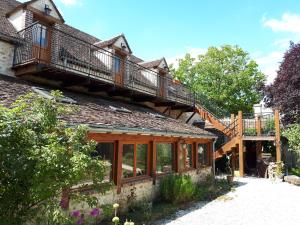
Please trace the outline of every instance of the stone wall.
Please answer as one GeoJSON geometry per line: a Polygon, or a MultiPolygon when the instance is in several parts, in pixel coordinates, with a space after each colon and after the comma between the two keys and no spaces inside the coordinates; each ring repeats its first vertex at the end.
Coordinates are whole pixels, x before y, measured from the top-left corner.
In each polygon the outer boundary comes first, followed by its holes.
{"type": "MultiPolygon", "coordinates": [[[[156,184],[153,184],[152,177],[144,180],[128,183],[123,185],[119,194],[117,193],[117,189],[118,188],[114,187],[104,195],[94,194],[90,194],[98,198],[99,205],[111,204],[116,203],[120,204],[121,209],[126,209],[130,203],[135,202],[145,201],[150,201],[154,199],[158,195],[159,191],[159,179],[156,180],[156,184]]],[[[211,174],[211,167],[206,167],[201,169],[185,172],[190,175],[193,182],[196,183],[203,181],[207,176],[211,174]]],[[[70,201],[70,205],[69,209],[71,210],[84,209],[88,209],[88,205],[77,203],[70,201]]]]}
{"type": "Polygon", "coordinates": [[[11,44],[7,42],[0,40],[0,75],[5,75],[14,76],[14,71],[10,68],[12,68],[14,51],[14,46],[11,44]]]}

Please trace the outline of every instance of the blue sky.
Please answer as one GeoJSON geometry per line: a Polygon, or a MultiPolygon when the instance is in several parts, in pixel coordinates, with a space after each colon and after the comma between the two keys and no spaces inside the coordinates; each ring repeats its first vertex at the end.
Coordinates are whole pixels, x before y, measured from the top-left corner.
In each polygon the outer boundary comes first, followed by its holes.
{"type": "Polygon", "coordinates": [[[223,44],[237,44],[247,51],[259,64],[261,68],[269,77],[268,83],[273,79],[284,52],[288,47],[290,39],[296,42],[300,40],[300,0],[294,0],[200,0],[112,0],[54,0],[67,23],[102,39],[107,39],[124,32],[134,54],[146,60],[156,59],[165,56],[170,63],[175,62],[176,58],[181,57],[189,51],[193,56],[203,52],[210,46],[219,46],[223,44]]]}

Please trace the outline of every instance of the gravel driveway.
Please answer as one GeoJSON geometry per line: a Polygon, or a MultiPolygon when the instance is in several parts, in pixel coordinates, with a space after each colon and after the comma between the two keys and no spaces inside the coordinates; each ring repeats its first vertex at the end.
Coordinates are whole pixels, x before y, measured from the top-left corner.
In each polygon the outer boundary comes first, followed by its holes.
{"type": "Polygon", "coordinates": [[[267,179],[249,178],[241,178],[237,181],[241,183],[235,190],[211,202],[205,202],[199,203],[189,210],[178,211],[175,218],[168,220],[158,222],[157,225],[300,225],[300,187],[285,183],[273,183],[267,179]]]}

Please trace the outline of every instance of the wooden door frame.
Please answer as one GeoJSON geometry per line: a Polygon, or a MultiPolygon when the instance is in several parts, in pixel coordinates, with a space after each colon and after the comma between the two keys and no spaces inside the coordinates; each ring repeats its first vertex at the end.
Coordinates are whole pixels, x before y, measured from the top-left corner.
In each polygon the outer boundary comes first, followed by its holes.
{"type": "Polygon", "coordinates": [[[125,71],[126,65],[125,63],[127,54],[119,50],[115,49],[115,54],[113,68],[114,69],[115,83],[121,86],[125,85],[124,84],[125,71]],[[120,71],[117,73],[115,70],[115,61],[117,57],[119,58],[120,62],[120,71]]]}

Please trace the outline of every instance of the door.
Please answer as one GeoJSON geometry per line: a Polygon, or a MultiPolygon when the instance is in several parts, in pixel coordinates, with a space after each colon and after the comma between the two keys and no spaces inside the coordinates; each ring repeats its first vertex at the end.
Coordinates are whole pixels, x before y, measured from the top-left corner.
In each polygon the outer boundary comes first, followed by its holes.
{"type": "Polygon", "coordinates": [[[117,85],[123,86],[124,80],[125,63],[125,59],[124,56],[117,54],[116,53],[114,60],[114,67],[115,77],[115,81],[117,85]]]}
{"type": "Polygon", "coordinates": [[[47,26],[40,24],[36,24],[32,29],[32,38],[33,42],[32,53],[33,59],[37,59],[39,62],[46,63],[50,63],[51,59],[51,31],[47,26]]]}

